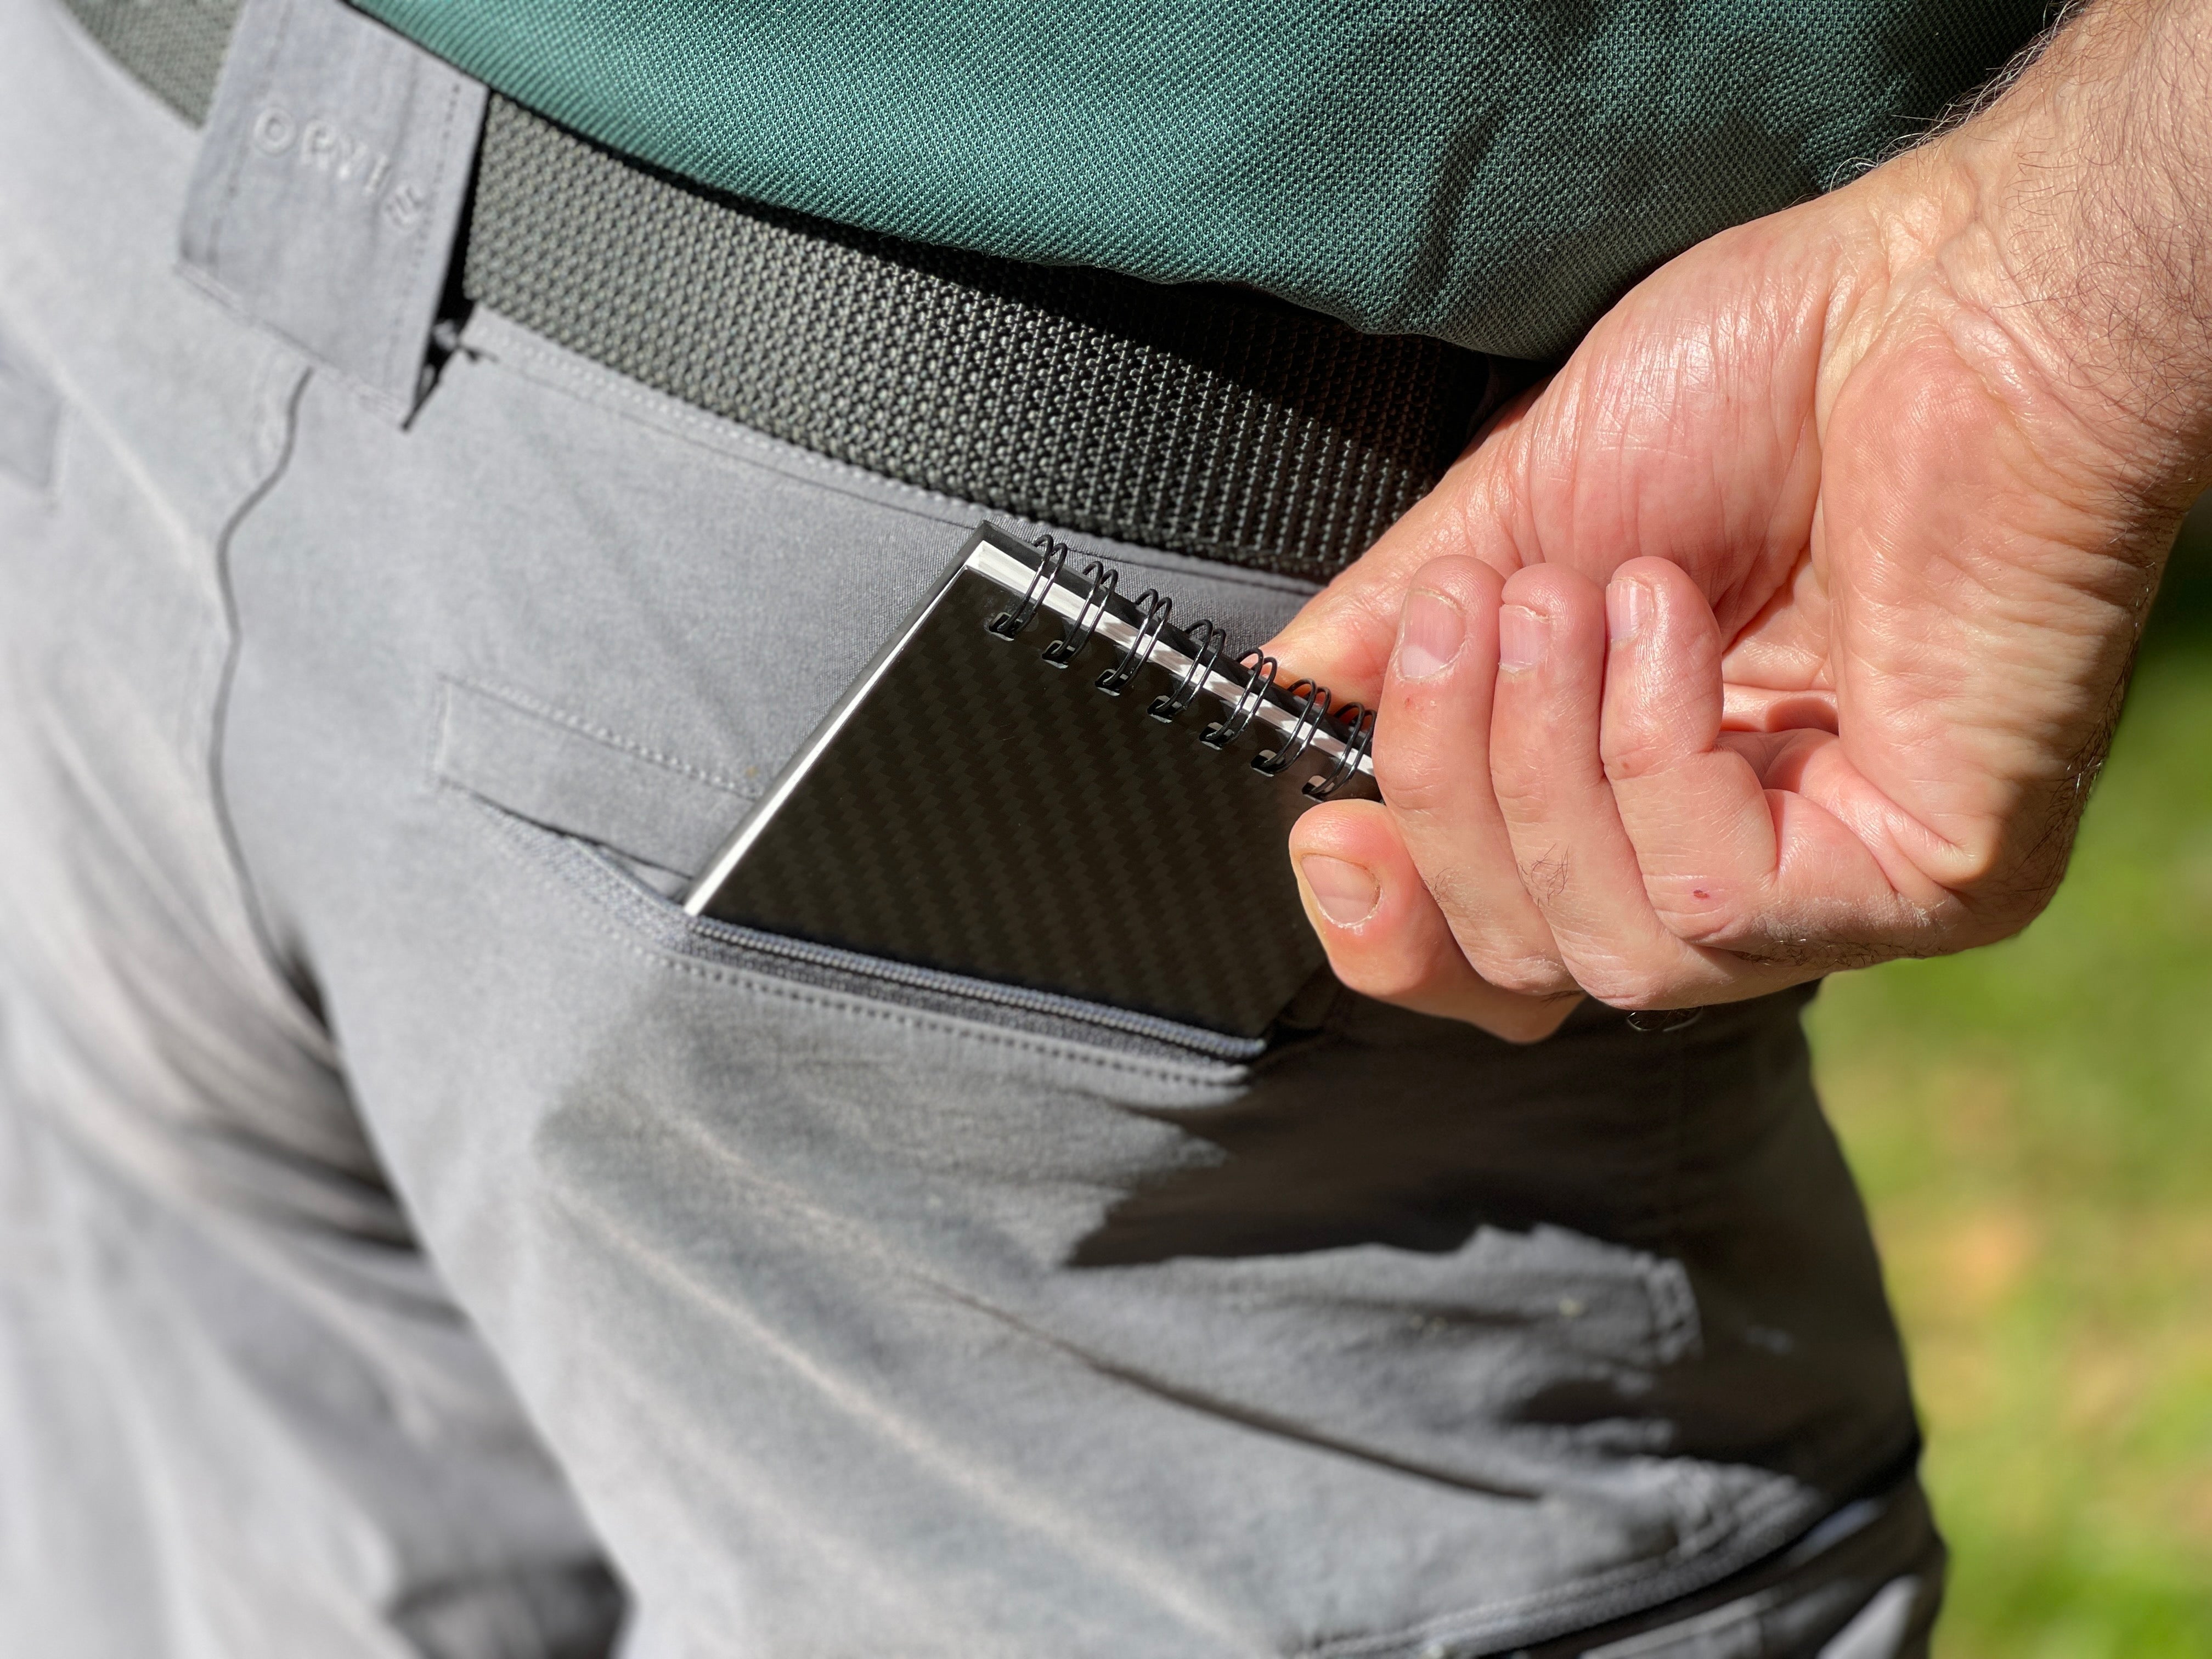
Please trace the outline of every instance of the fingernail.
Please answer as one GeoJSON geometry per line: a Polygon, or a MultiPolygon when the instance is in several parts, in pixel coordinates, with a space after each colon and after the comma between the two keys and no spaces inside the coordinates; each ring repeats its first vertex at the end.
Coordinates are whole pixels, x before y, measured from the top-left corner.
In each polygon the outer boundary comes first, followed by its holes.
{"type": "Polygon", "coordinates": [[[1465,621],[1457,605],[1438,593],[1417,588],[1409,592],[1402,610],[1396,665],[1401,678],[1422,679],[1447,667],[1458,653],[1465,635],[1465,621]]]}
{"type": "Polygon", "coordinates": [[[1548,619],[1525,607],[1508,605],[1500,610],[1498,619],[1501,668],[1509,671],[1526,670],[1536,665],[1548,640],[1548,619]]]}
{"type": "Polygon", "coordinates": [[[1354,863],[1328,855],[1313,854],[1301,860],[1301,872],[1323,915],[1334,926],[1347,927],[1360,923],[1374,912],[1380,896],[1379,884],[1367,869],[1354,863]]]}
{"type": "Polygon", "coordinates": [[[1651,611],[1651,593],[1641,580],[1626,580],[1608,584],[1606,599],[1608,638],[1611,642],[1620,642],[1632,638],[1641,630],[1651,611]]]}

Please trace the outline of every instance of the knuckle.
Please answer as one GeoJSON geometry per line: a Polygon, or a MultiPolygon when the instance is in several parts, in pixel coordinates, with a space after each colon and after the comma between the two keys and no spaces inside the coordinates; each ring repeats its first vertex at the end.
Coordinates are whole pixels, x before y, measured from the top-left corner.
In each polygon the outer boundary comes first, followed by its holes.
{"type": "Polygon", "coordinates": [[[1601,744],[1601,760],[1608,780],[1617,781],[1641,779],[1662,770],[1672,757],[1669,744],[1659,728],[1637,717],[1609,717],[1601,744]]]}
{"type": "Polygon", "coordinates": [[[1577,980],[1588,994],[1613,1007],[1631,1012],[1670,1006],[1680,1000],[1681,991],[1663,974],[1627,963],[1610,962],[1577,970],[1577,980]]]}
{"type": "MultiPolygon", "coordinates": [[[[2002,837],[1994,831],[1969,836],[1953,844],[1943,860],[1942,876],[1946,885],[1957,890],[1980,891],[2002,890],[2022,885],[2026,872],[2009,868],[2002,837]]],[[[2022,863],[2036,862],[2032,854],[2022,863]]]]}
{"type": "Polygon", "coordinates": [[[1647,890],[1656,915],[1671,934],[1686,944],[1694,946],[1727,949],[1740,945],[1753,933],[1742,908],[1716,884],[1686,879],[1680,882],[1647,883],[1647,890]]]}
{"type": "Polygon", "coordinates": [[[1468,952],[1469,963],[1483,980],[1498,988],[1523,998],[1542,1000],[1576,994],[1580,988],[1562,962],[1540,952],[1501,951],[1493,945],[1481,945],[1468,952]]]}
{"type": "Polygon", "coordinates": [[[1509,817],[1527,820],[1540,819],[1546,814],[1550,796],[1543,770],[1513,759],[1501,761],[1493,756],[1492,772],[1493,791],[1500,805],[1509,817]]]}
{"type": "Polygon", "coordinates": [[[1386,749],[1378,744],[1372,756],[1376,784],[1392,810],[1425,815],[1450,804],[1462,769],[1425,744],[1398,742],[1386,749]]]}

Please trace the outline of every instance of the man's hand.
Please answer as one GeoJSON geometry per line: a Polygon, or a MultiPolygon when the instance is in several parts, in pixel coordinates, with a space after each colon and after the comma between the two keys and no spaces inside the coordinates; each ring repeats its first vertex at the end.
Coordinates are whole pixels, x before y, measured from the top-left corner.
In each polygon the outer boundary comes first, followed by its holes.
{"type": "Polygon", "coordinates": [[[1309,908],[1340,979],[1366,993],[1523,1039],[1553,1030],[1580,990],[1632,1010],[1682,1007],[1753,996],[1842,967],[1964,949],[2017,933],[2055,890],[2112,725],[2133,644],[2175,524],[2201,481],[2212,362],[2194,271],[2212,227],[2201,192],[2212,5],[2106,3],[2079,21],[1983,115],[1823,199],[1712,239],[1661,270],[1603,319],[1556,378],[1518,407],[1269,648],[1378,710],[1374,757],[1387,805],[1347,802],[1309,811],[1291,837],[1309,908]]]}

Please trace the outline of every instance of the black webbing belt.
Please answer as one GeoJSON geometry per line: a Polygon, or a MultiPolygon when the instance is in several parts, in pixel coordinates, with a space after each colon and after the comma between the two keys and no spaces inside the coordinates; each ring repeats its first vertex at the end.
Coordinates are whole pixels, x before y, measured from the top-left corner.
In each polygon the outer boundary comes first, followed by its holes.
{"type": "MultiPolygon", "coordinates": [[[[464,295],[587,357],[695,405],[835,459],[958,498],[1048,523],[1204,557],[1317,578],[1340,569],[1437,480],[1488,401],[1493,380],[1487,359],[1425,337],[1363,335],[1334,320],[1239,289],[1151,284],[1096,269],[1033,265],[849,229],[711,191],[623,157],[494,94],[483,137],[461,272],[464,295]]],[[[197,123],[211,97],[236,0],[67,0],[90,32],[149,88],[197,123]]]]}

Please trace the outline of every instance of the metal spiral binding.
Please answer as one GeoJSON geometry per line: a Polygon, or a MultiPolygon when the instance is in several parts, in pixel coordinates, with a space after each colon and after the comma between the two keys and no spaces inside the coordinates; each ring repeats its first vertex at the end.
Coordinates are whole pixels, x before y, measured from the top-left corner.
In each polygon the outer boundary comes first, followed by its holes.
{"type": "MultiPolygon", "coordinates": [[[[1310,678],[1301,678],[1287,692],[1297,703],[1295,723],[1279,743],[1253,756],[1251,768],[1271,779],[1281,774],[1304,756],[1333,720],[1346,731],[1341,750],[1326,775],[1316,773],[1302,786],[1304,795],[1323,800],[1355,775],[1371,748],[1375,714],[1357,702],[1334,708],[1328,690],[1310,678]]],[[[1213,750],[1225,750],[1251,726],[1278,687],[1279,661],[1255,647],[1235,659],[1243,684],[1227,715],[1202,727],[1198,738],[1213,750]]],[[[1173,690],[1153,699],[1146,713],[1164,723],[1174,723],[1218,674],[1228,641],[1227,631],[1201,619],[1188,629],[1192,656],[1173,690]]],[[[1061,635],[1044,647],[1041,659],[1058,669],[1074,662],[1096,635],[1116,596],[1120,572],[1093,558],[1082,569],[1086,596],[1061,635]]],[[[1093,682],[1096,690],[1119,696],[1155,655],[1170,624],[1173,601],[1149,587],[1130,604],[1143,613],[1133,637],[1114,664],[1093,682]]],[[[1018,605],[987,622],[988,630],[1001,639],[1013,640],[1036,617],[1074,550],[1052,536],[1040,535],[1031,543],[1044,554],[1018,605]]]]}
{"type": "Polygon", "coordinates": [[[1274,685],[1279,666],[1276,659],[1255,648],[1240,655],[1237,665],[1246,672],[1246,683],[1228,717],[1208,726],[1200,732],[1200,740],[1213,749],[1224,749],[1249,726],[1274,685]]]}
{"type": "Polygon", "coordinates": [[[1056,581],[1072,550],[1048,536],[1039,536],[1031,544],[1045,549],[1045,554],[1020,604],[1012,611],[1002,612],[986,624],[988,630],[1001,639],[1012,640],[1024,629],[1056,581]]]}
{"type": "Polygon", "coordinates": [[[1306,694],[1290,735],[1276,748],[1254,756],[1251,763],[1254,769],[1271,777],[1279,774],[1310,745],[1329,713],[1330,701],[1328,690],[1309,678],[1295,683],[1289,694],[1296,697],[1303,690],[1306,694]]]}
{"type": "Polygon", "coordinates": [[[1190,635],[1195,648],[1192,662],[1174,691],[1155,698],[1147,711],[1153,719],[1172,723],[1191,703],[1215,669],[1228,641],[1226,631],[1203,619],[1192,625],[1190,635]]]}
{"type": "Polygon", "coordinates": [[[1105,695],[1119,696],[1140,669],[1147,664],[1159,643],[1172,610],[1172,600],[1149,587],[1133,602],[1146,612],[1136,635],[1115,667],[1103,673],[1095,684],[1105,695]]]}
{"type": "Polygon", "coordinates": [[[1088,590],[1085,603],[1062,637],[1047,646],[1042,653],[1043,660],[1053,666],[1064,668],[1077,657],[1096,630],[1117,586],[1119,573],[1095,558],[1085,567],[1084,576],[1088,590]]]}
{"type": "Polygon", "coordinates": [[[1360,761],[1371,750],[1375,718],[1374,712],[1354,702],[1337,711],[1337,718],[1348,727],[1343,750],[1334,769],[1325,778],[1319,775],[1310,778],[1304,787],[1304,793],[1315,799],[1325,799],[1358,771],[1360,761]]]}

